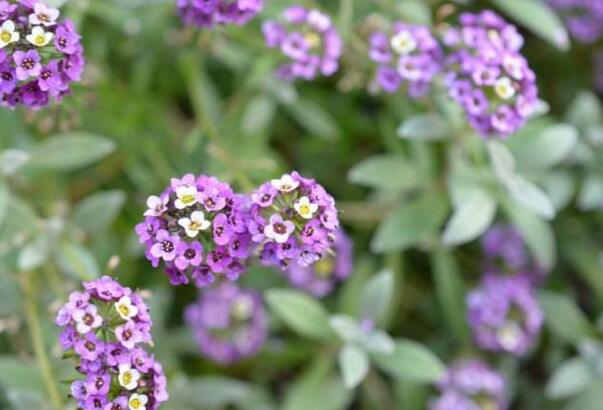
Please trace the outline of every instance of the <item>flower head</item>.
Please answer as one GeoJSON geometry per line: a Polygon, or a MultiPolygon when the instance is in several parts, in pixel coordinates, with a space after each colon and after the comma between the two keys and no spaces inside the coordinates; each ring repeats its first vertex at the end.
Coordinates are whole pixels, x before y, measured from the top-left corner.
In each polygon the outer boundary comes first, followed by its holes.
{"type": "Polygon", "coordinates": [[[178,0],[177,5],[180,16],[185,24],[205,28],[210,28],[217,24],[222,25],[230,24],[237,25],[243,25],[253,19],[262,10],[264,1],[262,0],[178,0]]]}
{"type": "Polygon", "coordinates": [[[331,76],[338,70],[342,47],[342,41],[329,16],[315,9],[309,10],[299,6],[292,6],[284,11],[282,21],[274,21],[270,20],[263,23],[262,29],[267,47],[279,49],[283,56],[283,63],[277,70],[276,74],[283,79],[289,81],[299,78],[311,80],[320,75],[325,76],[331,76]]]}
{"type": "Polygon", "coordinates": [[[256,354],[263,344],[267,333],[267,319],[260,296],[253,291],[241,289],[231,283],[224,283],[220,286],[205,290],[197,302],[187,307],[185,314],[186,321],[192,329],[196,339],[203,354],[218,363],[229,364],[256,354]]]}
{"type": "Polygon", "coordinates": [[[477,14],[465,13],[459,18],[461,26],[449,28],[443,35],[443,41],[449,50],[445,63],[445,83],[448,88],[450,97],[463,107],[467,115],[469,123],[484,137],[500,136],[505,137],[520,129],[534,110],[538,97],[538,90],[536,85],[534,72],[530,69],[526,60],[520,53],[523,42],[523,38],[515,27],[493,12],[487,10],[477,14]]]}
{"type": "Polygon", "coordinates": [[[567,26],[572,36],[581,42],[589,44],[594,43],[603,37],[603,5],[598,0],[547,0],[564,18],[567,26]]]}
{"type": "Polygon", "coordinates": [[[4,0],[0,0],[0,106],[14,107],[23,105],[33,109],[39,109],[49,104],[51,100],[60,101],[70,90],[70,84],[75,81],[79,81],[84,67],[83,48],[80,42],[81,37],[76,31],[72,22],[68,20],[61,21],[59,10],[51,7],[39,0],[21,0],[15,3],[4,0]]]}
{"type": "Polygon", "coordinates": [[[147,202],[148,209],[145,213],[145,221],[136,227],[136,232],[147,249],[146,255],[154,267],[163,261],[172,284],[187,284],[192,279],[197,286],[204,287],[213,282],[215,273],[234,281],[242,270],[243,262],[250,254],[251,241],[247,230],[249,205],[248,199],[233,192],[229,185],[211,177],[188,174],[180,179],[173,179],[170,185],[160,196],[150,196],[147,202]]]}

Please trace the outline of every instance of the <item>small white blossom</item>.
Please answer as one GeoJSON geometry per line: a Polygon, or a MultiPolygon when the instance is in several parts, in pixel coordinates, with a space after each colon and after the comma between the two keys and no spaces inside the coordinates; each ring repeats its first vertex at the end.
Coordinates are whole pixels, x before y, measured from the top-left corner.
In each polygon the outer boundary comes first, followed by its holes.
{"type": "Polygon", "coordinates": [[[201,211],[195,211],[191,213],[190,218],[182,218],[178,220],[178,224],[185,229],[186,235],[192,238],[197,236],[200,231],[210,228],[211,222],[205,219],[205,214],[201,211]]]}
{"type": "Polygon", "coordinates": [[[48,45],[53,38],[54,38],[54,34],[50,32],[46,32],[41,26],[34,26],[30,34],[26,36],[27,41],[34,45],[38,47],[42,47],[48,45]]]}
{"type": "Polygon", "coordinates": [[[506,77],[500,77],[496,82],[494,87],[497,95],[503,100],[507,100],[515,96],[516,92],[513,83],[510,78],[506,77]]]}
{"type": "Polygon", "coordinates": [[[120,386],[121,386],[128,390],[135,390],[138,386],[138,382],[141,376],[138,370],[132,369],[130,364],[120,364],[119,369],[118,379],[120,386]]]}
{"type": "Polygon", "coordinates": [[[303,196],[294,204],[294,208],[301,217],[305,219],[311,219],[314,214],[318,209],[318,205],[310,202],[309,197],[303,196]]]}
{"type": "Polygon", "coordinates": [[[19,33],[15,31],[15,25],[13,21],[7,19],[0,28],[0,49],[1,49],[12,43],[19,41],[20,37],[19,33]]]}
{"type": "Polygon", "coordinates": [[[130,410],[146,410],[146,404],[148,403],[148,399],[147,395],[134,393],[130,397],[128,401],[128,405],[130,410]]]}
{"type": "Polygon", "coordinates": [[[198,192],[195,186],[182,185],[176,189],[176,194],[177,198],[175,201],[175,205],[177,209],[183,209],[190,206],[195,205],[198,201],[198,192]]]}
{"type": "Polygon", "coordinates": [[[146,203],[148,208],[143,215],[148,216],[155,216],[157,217],[162,215],[167,209],[167,204],[169,199],[166,195],[163,199],[157,196],[152,195],[148,198],[146,203]]]}
{"type": "Polygon", "coordinates": [[[272,179],[271,184],[278,190],[285,193],[290,192],[294,190],[299,186],[299,182],[295,180],[289,175],[285,174],[279,179],[272,179]]]}
{"type": "Polygon", "coordinates": [[[390,41],[390,45],[395,52],[401,55],[407,55],[413,52],[417,47],[417,42],[409,31],[401,31],[393,36],[390,41]]]}
{"type": "Polygon", "coordinates": [[[60,13],[58,9],[50,7],[43,3],[39,2],[34,5],[34,13],[29,15],[29,20],[30,24],[35,25],[43,25],[48,27],[55,25],[60,13]]]}
{"type": "Polygon", "coordinates": [[[132,304],[130,297],[126,296],[122,296],[114,305],[117,311],[121,318],[125,320],[129,320],[138,314],[139,310],[136,306],[132,304]]]}

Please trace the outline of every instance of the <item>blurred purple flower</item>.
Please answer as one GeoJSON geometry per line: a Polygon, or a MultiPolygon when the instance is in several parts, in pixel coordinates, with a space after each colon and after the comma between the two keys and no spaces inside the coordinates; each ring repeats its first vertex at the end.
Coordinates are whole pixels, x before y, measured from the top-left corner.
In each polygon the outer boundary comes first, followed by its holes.
{"type": "Polygon", "coordinates": [[[217,24],[224,25],[228,24],[239,25],[244,25],[254,18],[263,9],[263,0],[176,0],[177,8],[183,22],[187,25],[195,26],[205,28],[210,28],[217,24]]]}

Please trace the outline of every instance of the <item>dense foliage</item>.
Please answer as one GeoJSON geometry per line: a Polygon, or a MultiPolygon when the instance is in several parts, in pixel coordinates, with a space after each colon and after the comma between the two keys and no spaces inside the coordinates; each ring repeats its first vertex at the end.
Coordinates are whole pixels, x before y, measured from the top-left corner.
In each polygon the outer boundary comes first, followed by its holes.
{"type": "Polygon", "coordinates": [[[50,8],[35,5],[38,0],[0,1],[0,378],[0,409],[192,409],[297,410],[402,409],[407,410],[600,409],[603,398],[603,217],[603,109],[597,89],[602,87],[603,2],[595,0],[263,0],[45,0],[50,8]]]}

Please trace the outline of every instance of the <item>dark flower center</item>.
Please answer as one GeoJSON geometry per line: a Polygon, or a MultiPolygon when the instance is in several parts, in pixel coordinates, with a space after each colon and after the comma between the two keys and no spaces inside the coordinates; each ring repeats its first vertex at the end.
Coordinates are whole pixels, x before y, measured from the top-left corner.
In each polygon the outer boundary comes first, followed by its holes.
{"type": "Polygon", "coordinates": [[[204,202],[204,203],[207,208],[211,208],[215,206],[215,201],[211,198],[207,198],[204,202]]]}
{"type": "Polygon", "coordinates": [[[93,342],[89,341],[87,341],[84,343],[84,347],[89,351],[92,352],[96,350],[96,346],[93,342]]]}
{"type": "Polygon", "coordinates": [[[217,226],[214,232],[215,236],[220,237],[224,232],[224,227],[222,226],[217,226]]]}
{"type": "Polygon", "coordinates": [[[164,240],[161,244],[163,252],[170,253],[174,251],[174,245],[171,241],[167,240],[164,240]]]}
{"type": "Polygon", "coordinates": [[[3,72],[0,76],[1,79],[5,81],[9,81],[13,79],[13,77],[11,73],[9,72],[3,72]]]}
{"type": "Polygon", "coordinates": [[[184,256],[185,258],[190,260],[196,257],[196,251],[193,249],[188,248],[184,253],[184,256]]]}
{"type": "Polygon", "coordinates": [[[95,382],[95,386],[97,390],[99,390],[103,387],[105,383],[103,378],[99,376],[99,377],[96,378],[95,382]]]}
{"type": "Polygon", "coordinates": [[[286,226],[282,223],[276,223],[273,225],[273,229],[276,233],[281,235],[286,233],[287,231],[286,226]]]}
{"type": "Polygon", "coordinates": [[[125,330],[122,335],[122,338],[127,341],[128,340],[132,337],[132,332],[129,330],[125,330]]]}
{"type": "Polygon", "coordinates": [[[64,48],[66,47],[68,43],[66,37],[62,36],[58,41],[58,45],[62,48],[64,48]]]}
{"type": "Polygon", "coordinates": [[[47,80],[53,76],[52,72],[48,70],[41,72],[41,78],[45,80],[47,80]]]}
{"type": "Polygon", "coordinates": [[[85,324],[89,326],[93,324],[94,322],[94,318],[91,314],[87,313],[84,317],[83,320],[85,324]]]}
{"type": "Polygon", "coordinates": [[[26,58],[22,61],[21,66],[22,68],[28,70],[32,69],[35,65],[35,61],[33,59],[29,58],[26,58]]]}

